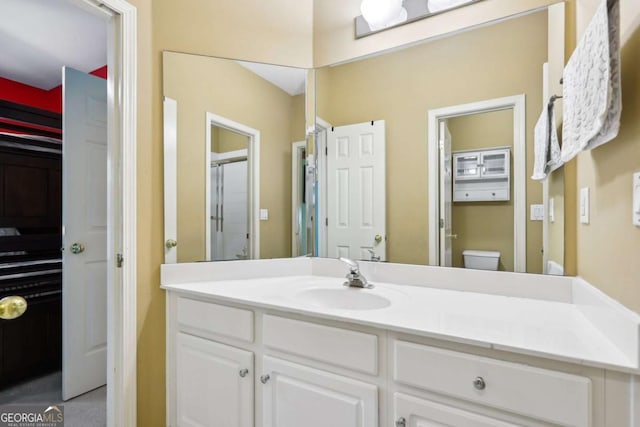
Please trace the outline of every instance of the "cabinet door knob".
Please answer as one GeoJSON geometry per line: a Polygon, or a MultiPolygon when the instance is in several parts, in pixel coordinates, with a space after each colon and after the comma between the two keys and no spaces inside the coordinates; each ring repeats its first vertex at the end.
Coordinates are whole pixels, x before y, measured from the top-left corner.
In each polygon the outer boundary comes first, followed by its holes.
{"type": "Polygon", "coordinates": [[[484,379],[481,377],[476,377],[473,382],[473,386],[478,390],[483,390],[486,388],[486,384],[484,379]]]}
{"type": "Polygon", "coordinates": [[[270,379],[270,375],[266,374],[260,377],[260,380],[262,384],[266,384],[269,380],[270,379]]]}
{"type": "Polygon", "coordinates": [[[169,249],[173,248],[177,246],[177,241],[173,239],[167,239],[165,243],[166,248],[169,249]]]}
{"type": "Polygon", "coordinates": [[[240,370],[239,373],[240,377],[244,378],[249,372],[249,370],[245,368],[245,369],[240,370]]]}
{"type": "Polygon", "coordinates": [[[406,427],[406,419],[403,417],[401,417],[396,420],[395,425],[397,427],[406,427]]]}

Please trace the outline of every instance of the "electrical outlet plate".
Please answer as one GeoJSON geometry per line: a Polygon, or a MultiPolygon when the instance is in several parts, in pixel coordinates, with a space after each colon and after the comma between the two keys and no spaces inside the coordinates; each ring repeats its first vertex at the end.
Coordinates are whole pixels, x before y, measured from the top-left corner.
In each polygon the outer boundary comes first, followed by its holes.
{"type": "Polygon", "coordinates": [[[580,223],[585,224],[589,224],[589,215],[590,201],[589,188],[585,187],[580,190],[580,201],[579,205],[580,223]]]}
{"type": "Polygon", "coordinates": [[[268,220],[268,209],[260,209],[260,220],[264,221],[268,220]]]}
{"type": "Polygon", "coordinates": [[[540,204],[534,204],[530,205],[530,220],[533,221],[542,221],[544,218],[544,205],[540,204]]]}

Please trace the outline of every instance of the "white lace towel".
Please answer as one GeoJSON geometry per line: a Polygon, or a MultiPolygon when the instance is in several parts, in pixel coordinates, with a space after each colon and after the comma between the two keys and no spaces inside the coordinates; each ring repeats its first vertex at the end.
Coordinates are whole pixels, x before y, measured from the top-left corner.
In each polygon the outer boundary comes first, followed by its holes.
{"type": "Polygon", "coordinates": [[[564,108],[563,139],[561,158],[563,162],[567,162],[577,155],[581,150],[592,149],[615,138],[619,130],[622,105],[620,79],[619,0],[601,0],[600,6],[564,70],[563,99],[564,108]]]}
{"type": "Polygon", "coordinates": [[[562,165],[561,154],[557,132],[555,110],[551,101],[544,109],[540,116],[534,129],[534,167],[531,179],[536,180],[544,180],[550,172],[562,165]]]}

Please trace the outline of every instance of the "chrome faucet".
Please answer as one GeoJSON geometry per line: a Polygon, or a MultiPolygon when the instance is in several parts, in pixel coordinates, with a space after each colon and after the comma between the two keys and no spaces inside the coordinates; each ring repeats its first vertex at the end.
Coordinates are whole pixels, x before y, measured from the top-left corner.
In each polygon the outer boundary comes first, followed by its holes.
{"type": "Polygon", "coordinates": [[[371,249],[368,249],[368,253],[369,252],[371,257],[370,261],[375,262],[380,262],[381,260],[381,256],[376,254],[376,252],[371,249]]]}
{"type": "Polygon", "coordinates": [[[345,286],[363,288],[371,288],[374,286],[368,283],[367,279],[361,274],[359,270],[359,266],[357,262],[348,258],[340,257],[339,260],[345,263],[349,266],[349,273],[345,276],[347,280],[343,285],[345,286]]]}

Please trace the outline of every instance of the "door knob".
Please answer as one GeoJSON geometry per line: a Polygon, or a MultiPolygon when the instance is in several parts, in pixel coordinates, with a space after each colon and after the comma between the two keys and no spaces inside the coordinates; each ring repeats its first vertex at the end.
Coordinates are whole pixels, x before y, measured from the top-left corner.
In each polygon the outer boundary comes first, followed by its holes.
{"type": "Polygon", "coordinates": [[[395,423],[396,427],[406,427],[406,419],[403,417],[401,417],[397,419],[395,423]]]}
{"type": "Polygon", "coordinates": [[[458,235],[456,234],[449,234],[445,236],[448,238],[457,239],[458,237],[458,235]]]}
{"type": "Polygon", "coordinates": [[[177,241],[173,239],[168,239],[165,244],[166,248],[169,249],[173,248],[177,246],[177,241]]]}
{"type": "Polygon", "coordinates": [[[383,239],[383,237],[379,234],[375,236],[374,239],[376,243],[380,243],[383,239]]]}
{"type": "Polygon", "coordinates": [[[260,377],[260,380],[262,384],[266,384],[270,379],[270,375],[266,374],[260,377]]]}
{"type": "Polygon", "coordinates": [[[9,320],[15,319],[23,315],[27,309],[27,301],[23,297],[19,296],[8,296],[0,299],[0,319],[9,320]]]}
{"type": "Polygon", "coordinates": [[[249,370],[245,368],[246,369],[241,369],[239,372],[240,377],[244,378],[249,372],[249,370]]]}
{"type": "Polygon", "coordinates": [[[70,249],[71,253],[76,254],[78,254],[84,252],[85,248],[83,244],[79,243],[73,243],[70,247],[70,249]]]}

